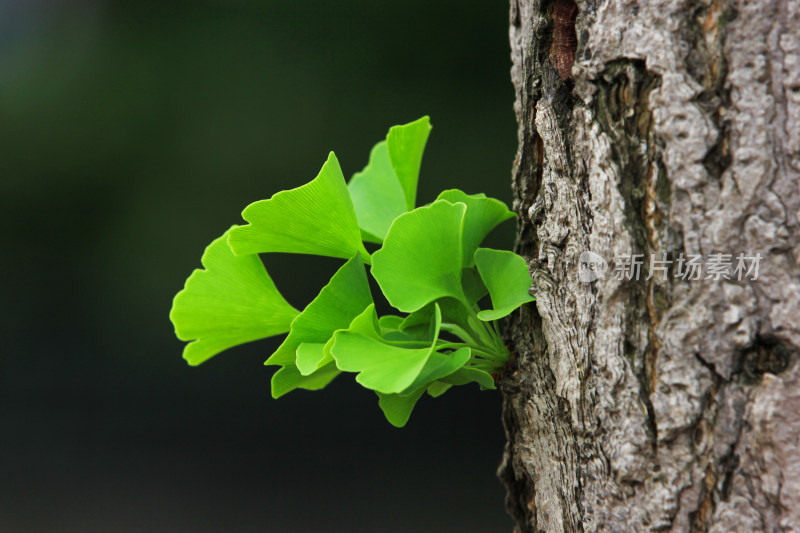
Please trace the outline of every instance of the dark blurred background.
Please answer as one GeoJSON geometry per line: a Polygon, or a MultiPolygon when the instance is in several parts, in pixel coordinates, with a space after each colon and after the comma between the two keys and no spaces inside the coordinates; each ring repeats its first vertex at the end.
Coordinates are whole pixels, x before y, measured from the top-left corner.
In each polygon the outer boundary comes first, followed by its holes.
{"type": "MultiPolygon", "coordinates": [[[[419,202],[431,202],[442,188],[457,187],[510,201],[510,169],[516,143],[505,3],[480,0],[339,0],[335,2],[279,2],[268,0],[131,1],[127,0],[0,0],[0,206],[3,219],[0,393],[0,532],[458,532],[509,531],[501,485],[494,475],[504,446],[499,394],[464,386],[437,399],[423,398],[405,429],[391,428],[379,410],[375,396],[343,377],[321,392],[297,391],[276,402],[268,396],[271,368],[261,364],[281,339],[262,341],[231,350],[194,369],[184,363],[168,317],[171,300],[200,259],[204,246],[235,222],[245,204],[312,180],[331,149],[336,152],[347,177],[365,165],[370,148],[390,126],[430,114],[434,127],[422,167],[419,202]]],[[[265,259],[277,284],[295,307],[303,308],[337,268],[339,261],[280,255],[265,259]]],[[[494,246],[511,246],[513,222],[491,236],[494,246]]]]}

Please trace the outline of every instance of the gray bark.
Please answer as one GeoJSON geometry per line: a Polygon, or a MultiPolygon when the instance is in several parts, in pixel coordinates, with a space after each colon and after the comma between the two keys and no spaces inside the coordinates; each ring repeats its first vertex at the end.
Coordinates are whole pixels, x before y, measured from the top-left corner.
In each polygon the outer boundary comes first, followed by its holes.
{"type": "Polygon", "coordinates": [[[800,4],[799,0],[609,1],[512,0],[510,30],[520,147],[513,167],[514,207],[520,215],[516,250],[529,260],[537,301],[513,314],[506,332],[513,356],[501,380],[508,443],[499,473],[508,490],[507,504],[520,532],[601,531],[800,531],[800,190],[800,4]],[[761,253],[758,279],[681,279],[674,269],[646,280],[651,257],[710,254],[761,253]],[[587,249],[610,261],[632,254],[643,254],[642,277],[618,280],[609,270],[603,278],[585,284],[578,277],[578,258],[587,249]]]}

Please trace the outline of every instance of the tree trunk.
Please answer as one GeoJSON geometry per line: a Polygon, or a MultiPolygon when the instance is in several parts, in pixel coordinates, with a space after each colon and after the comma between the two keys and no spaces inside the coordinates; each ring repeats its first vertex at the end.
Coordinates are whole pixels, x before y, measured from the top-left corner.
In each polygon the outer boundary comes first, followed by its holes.
{"type": "Polygon", "coordinates": [[[507,327],[507,341],[514,355],[501,380],[508,443],[499,473],[508,490],[507,504],[520,532],[601,531],[800,531],[800,192],[800,4],[799,0],[610,1],[512,0],[510,30],[520,143],[513,171],[515,207],[520,216],[516,250],[529,260],[536,302],[515,313],[507,327]],[[597,256],[608,262],[608,270],[595,281],[586,260],[603,267],[597,256]],[[641,254],[641,275],[628,267],[633,254],[641,254]],[[699,279],[686,266],[691,258],[702,263],[699,279]],[[740,253],[745,266],[758,266],[759,272],[736,270],[740,253]],[[714,270],[714,263],[725,265],[725,276],[714,270]]]}

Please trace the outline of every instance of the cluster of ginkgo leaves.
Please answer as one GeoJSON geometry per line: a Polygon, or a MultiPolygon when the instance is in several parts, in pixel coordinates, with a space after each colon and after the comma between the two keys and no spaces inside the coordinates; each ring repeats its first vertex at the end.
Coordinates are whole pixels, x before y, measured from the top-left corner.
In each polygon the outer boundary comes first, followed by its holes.
{"type": "Polygon", "coordinates": [[[422,156],[432,126],[428,117],[390,129],[387,137],[372,149],[367,166],[346,183],[335,154],[331,153],[314,181],[250,205],[241,213],[248,225],[234,226],[207,247],[201,261],[204,268],[195,270],[175,298],[170,315],[177,337],[188,342],[182,356],[194,366],[233,346],[287,332],[288,336],[264,364],[281,366],[272,379],[272,394],[275,399],[295,389],[320,390],[342,373],[354,373],[357,383],[376,392],[387,419],[396,426],[404,426],[421,395],[439,396],[454,385],[476,383],[483,389],[493,389],[495,374],[510,358],[495,322],[533,298],[529,295],[530,279],[525,259],[513,252],[479,247],[486,235],[500,223],[515,216],[504,203],[481,194],[469,195],[457,189],[442,192],[434,202],[416,208],[416,191],[422,156]],[[298,311],[281,296],[258,254],[274,252],[320,255],[344,259],[344,263],[303,311],[298,311]],[[396,313],[378,316],[368,282],[367,269],[396,313]],[[488,293],[492,308],[481,309],[478,304],[488,293]],[[381,245],[372,255],[367,251],[364,241],[381,245]]]}

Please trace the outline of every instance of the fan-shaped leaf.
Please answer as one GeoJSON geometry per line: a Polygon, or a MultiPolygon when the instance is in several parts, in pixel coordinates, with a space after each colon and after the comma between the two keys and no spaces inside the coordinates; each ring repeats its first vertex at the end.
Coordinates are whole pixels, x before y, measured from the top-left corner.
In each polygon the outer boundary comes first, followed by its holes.
{"type": "Polygon", "coordinates": [[[453,373],[430,384],[427,389],[429,395],[435,398],[440,396],[452,387],[458,385],[465,385],[473,382],[478,384],[481,390],[492,390],[496,388],[493,377],[485,371],[470,367],[461,367],[453,373]]]}
{"type": "Polygon", "coordinates": [[[287,332],[298,311],[284,300],[266,271],[258,255],[235,256],[227,245],[227,232],[207,246],[201,260],[204,269],[196,269],[187,280],[184,289],[175,296],[170,314],[178,338],[190,342],[184,349],[183,356],[191,365],[197,365],[226,349],[240,344],[287,332]]]}
{"type": "Polygon", "coordinates": [[[436,306],[434,328],[436,333],[430,347],[418,349],[407,349],[386,344],[380,337],[376,318],[367,317],[365,313],[356,318],[349,329],[337,331],[334,336],[331,352],[340,371],[357,372],[356,381],[365,387],[386,394],[399,393],[407,389],[420,374],[434,350],[441,321],[441,313],[436,306]],[[372,330],[367,330],[366,317],[372,320],[372,330]]]}
{"type": "Polygon", "coordinates": [[[370,258],[363,245],[354,209],[336,156],[332,152],[317,177],[312,181],[298,188],[277,193],[270,199],[256,202],[246,207],[241,216],[250,224],[230,231],[229,243],[236,255],[272,252],[283,252],[349,258],[359,253],[367,263],[370,258]]]}
{"type": "Polygon", "coordinates": [[[402,394],[409,394],[421,388],[423,389],[433,382],[443,378],[452,374],[467,363],[471,357],[471,353],[470,349],[465,347],[449,353],[442,353],[436,352],[432,353],[422,370],[414,381],[402,394]]]}
{"type": "Polygon", "coordinates": [[[273,376],[271,382],[271,388],[272,396],[276,399],[296,389],[300,388],[308,390],[318,390],[323,388],[329,384],[332,380],[338,376],[340,372],[332,362],[331,362],[309,376],[303,376],[294,365],[288,365],[278,370],[273,376]]]}
{"type": "Polygon", "coordinates": [[[303,376],[307,376],[312,374],[326,364],[333,361],[332,357],[326,354],[324,348],[326,344],[320,343],[302,343],[297,347],[296,354],[296,361],[295,365],[303,376]]]}
{"type": "Polygon", "coordinates": [[[433,383],[428,387],[427,392],[431,397],[436,398],[443,394],[454,385],[438,381],[433,383]]]}
{"type": "Polygon", "coordinates": [[[442,314],[442,330],[451,333],[468,342],[476,342],[475,336],[467,331],[475,320],[470,318],[470,314],[462,303],[452,298],[441,298],[434,304],[429,304],[418,310],[409,314],[401,324],[400,330],[409,334],[418,336],[428,331],[434,311],[434,305],[438,305],[442,314]]]}
{"type": "Polygon", "coordinates": [[[430,342],[432,335],[430,320],[429,314],[428,321],[424,326],[420,325],[412,328],[403,328],[402,326],[404,319],[400,317],[390,317],[399,320],[395,320],[384,322],[385,317],[381,317],[380,321],[381,327],[381,335],[386,341],[395,342],[421,342],[425,341],[430,342]]]}
{"type": "Polygon", "coordinates": [[[376,313],[374,304],[370,304],[364,311],[353,319],[346,331],[352,333],[361,335],[379,340],[382,340],[380,323],[376,313]]]}
{"type": "Polygon", "coordinates": [[[477,316],[484,321],[496,320],[508,315],[515,309],[524,304],[535,300],[529,293],[531,282],[527,264],[524,258],[512,252],[485,248],[479,248],[475,254],[475,263],[484,282],[489,291],[493,306],[493,310],[482,310],[477,316]]]}
{"type": "Polygon", "coordinates": [[[407,211],[405,193],[395,173],[390,160],[386,141],[380,141],[371,151],[368,165],[359,173],[355,174],[349,182],[348,187],[353,203],[356,215],[364,240],[377,243],[381,243],[395,218],[407,211]]]}
{"type": "Polygon", "coordinates": [[[410,417],[411,412],[426,389],[420,389],[409,395],[389,394],[377,393],[379,398],[379,405],[388,421],[396,427],[401,427],[405,426],[410,417]]]}
{"type": "Polygon", "coordinates": [[[416,204],[416,196],[420,167],[425,146],[432,127],[428,115],[415,121],[404,125],[395,126],[390,129],[386,139],[389,157],[393,168],[405,194],[407,210],[412,210],[416,204]]]}
{"type": "Polygon", "coordinates": [[[405,319],[403,317],[392,315],[385,315],[379,318],[379,322],[381,334],[384,334],[388,331],[399,330],[402,324],[405,319]]]}
{"type": "Polygon", "coordinates": [[[466,206],[438,200],[431,205],[418,208],[402,215],[395,220],[387,235],[382,248],[373,254],[372,273],[391,305],[404,312],[412,312],[437,299],[450,296],[464,302],[465,298],[461,285],[461,265],[457,258],[461,258],[461,227],[466,206]]]}
{"type": "Polygon", "coordinates": [[[399,394],[390,394],[378,393],[380,406],[389,422],[398,427],[402,427],[406,424],[415,405],[426,390],[430,391],[433,386],[433,396],[443,393],[452,384],[445,384],[435,381],[452,374],[466,363],[470,357],[470,348],[464,348],[448,354],[432,353],[425,366],[415,380],[406,390],[399,394]]]}
{"type": "Polygon", "coordinates": [[[474,382],[478,384],[482,390],[495,389],[494,378],[486,371],[470,367],[464,367],[459,369],[455,372],[448,376],[441,378],[441,382],[452,385],[463,385],[474,382]]]}
{"type": "Polygon", "coordinates": [[[513,212],[509,210],[505,204],[499,200],[487,197],[483,194],[469,195],[457,189],[441,192],[437,200],[444,200],[454,203],[459,202],[464,203],[467,207],[464,219],[462,256],[464,267],[470,267],[474,264],[473,257],[475,252],[489,232],[502,222],[516,216],[513,212]]]}

